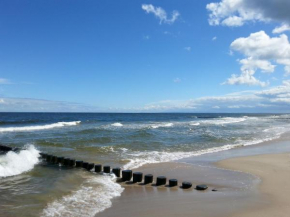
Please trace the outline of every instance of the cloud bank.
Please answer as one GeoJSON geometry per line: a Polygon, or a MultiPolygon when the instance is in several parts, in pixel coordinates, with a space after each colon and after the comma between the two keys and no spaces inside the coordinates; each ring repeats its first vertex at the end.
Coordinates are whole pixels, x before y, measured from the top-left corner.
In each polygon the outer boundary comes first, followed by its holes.
{"type": "Polygon", "coordinates": [[[3,97],[1,98],[0,99],[0,112],[91,112],[96,111],[99,109],[96,107],[90,106],[78,103],[74,103],[58,101],[43,100],[39,99],[19,98],[11,98],[3,97]]]}
{"type": "Polygon", "coordinates": [[[260,91],[246,91],[234,93],[229,94],[221,96],[212,96],[204,97],[182,101],[176,101],[168,100],[149,104],[143,108],[143,111],[154,111],[158,112],[165,111],[174,111],[197,112],[258,112],[290,112],[290,80],[285,80],[281,85],[264,90],[260,91]]]}

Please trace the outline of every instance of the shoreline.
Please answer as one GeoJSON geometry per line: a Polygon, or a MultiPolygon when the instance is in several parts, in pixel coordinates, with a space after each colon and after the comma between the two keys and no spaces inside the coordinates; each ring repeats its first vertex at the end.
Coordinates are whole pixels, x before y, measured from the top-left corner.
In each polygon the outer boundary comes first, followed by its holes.
{"type": "MultiPolygon", "coordinates": [[[[182,181],[189,181],[193,183],[193,188],[185,190],[178,187],[168,188],[170,187],[156,187],[148,185],[144,186],[137,184],[121,184],[125,189],[121,196],[112,200],[112,207],[96,215],[101,217],[112,216],[131,216],[135,215],[140,216],[196,216],[208,217],[213,216],[232,216],[236,217],[245,216],[260,216],[249,214],[252,212],[256,212],[265,205],[269,205],[270,198],[263,191],[260,186],[260,174],[256,174],[252,171],[247,171],[245,167],[238,167],[239,163],[239,159],[243,159],[242,163],[249,158],[255,159],[265,155],[271,159],[273,154],[269,155],[269,153],[281,153],[290,152],[290,145],[286,144],[290,142],[290,134],[286,133],[277,139],[260,144],[233,149],[216,153],[208,154],[196,157],[190,157],[175,162],[171,162],[152,164],[148,164],[134,170],[142,172],[145,174],[150,173],[154,175],[154,181],[158,175],[165,175],[168,179],[173,178],[177,178],[180,186],[182,181]],[[207,184],[210,188],[204,192],[195,191],[194,187],[198,184],[207,184]],[[230,167],[232,161],[237,162],[233,168],[230,167]],[[217,188],[216,192],[211,191],[217,188]]],[[[262,177],[262,184],[266,177],[262,177]]]]}

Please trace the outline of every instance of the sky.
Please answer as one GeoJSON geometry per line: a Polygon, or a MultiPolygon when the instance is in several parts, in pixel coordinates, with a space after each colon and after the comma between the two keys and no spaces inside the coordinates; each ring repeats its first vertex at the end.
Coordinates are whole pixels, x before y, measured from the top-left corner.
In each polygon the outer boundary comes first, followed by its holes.
{"type": "Polygon", "coordinates": [[[290,12],[290,0],[155,0],[117,0],[49,0],[0,0],[0,111],[7,112],[218,112],[290,112],[290,12]]]}

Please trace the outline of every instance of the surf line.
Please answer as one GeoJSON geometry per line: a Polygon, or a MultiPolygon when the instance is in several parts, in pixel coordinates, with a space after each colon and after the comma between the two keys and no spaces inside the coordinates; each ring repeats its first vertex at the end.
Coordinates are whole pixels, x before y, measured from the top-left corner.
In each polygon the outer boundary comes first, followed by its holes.
{"type": "MultiPolygon", "coordinates": [[[[134,172],[131,170],[123,170],[119,167],[112,168],[108,165],[95,164],[93,163],[82,161],[64,157],[60,157],[41,152],[40,155],[43,160],[49,164],[67,167],[70,168],[81,168],[85,169],[90,172],[94,172],[98,174],[114,174],[118,178],[116,182],[123,182],[126,184],[133,184],[146,185],[151,184],[151,186],[158,186],[173,187],[178,186],[178,179],[169,179],[167,184],[167,177],[163,176],[157,176],[154,183],[152,174],[145,174],[143,178],[143,172],[134,172]]],[[[6,153],[10,151],[16,152],[24,149],[17,148],[13,148],[0,144],[0,153],[6,153]]],[[[192,188],[192,183],[187,181],[183,181],[179,187],[183,189],[188,189],[192,188]]],[[[196,185],[195,189],[201,191],[207,190],[208,186],[204,184],[196,185]]],[[[212,189],[212,191],[217,191],[217,189],[212,189]]]]}

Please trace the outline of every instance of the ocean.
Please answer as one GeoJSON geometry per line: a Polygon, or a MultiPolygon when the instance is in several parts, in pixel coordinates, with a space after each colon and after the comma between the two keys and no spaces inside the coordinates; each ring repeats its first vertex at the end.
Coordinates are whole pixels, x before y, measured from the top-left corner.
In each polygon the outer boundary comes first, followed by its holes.
{"type": "Polygon", "coordinates": [[[284,133],[290,130],[290,115],[286,114],[223,114],[165,113],[152,114],[102,113],[0,113],[0,143],[8,146],[26,148],[19,152],[0,153],[0,216],[92,216],[112,206],[112,199],[121,195],[123,188],[115,182],[115,175],[106,175],[102,176],[76,169],[71,169],[45,163],[39,157],[39,152],[43,152],[114,167],[118,166],[124,169],[135,169],[145,164],[175,161],[183,158],[204,155],[215,152],[222,154],[223,151],[243,146],[253,145],[279,138],[284,133]]]}

